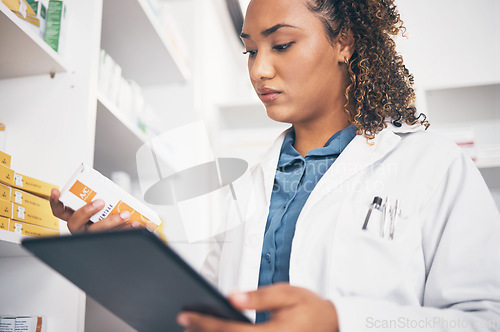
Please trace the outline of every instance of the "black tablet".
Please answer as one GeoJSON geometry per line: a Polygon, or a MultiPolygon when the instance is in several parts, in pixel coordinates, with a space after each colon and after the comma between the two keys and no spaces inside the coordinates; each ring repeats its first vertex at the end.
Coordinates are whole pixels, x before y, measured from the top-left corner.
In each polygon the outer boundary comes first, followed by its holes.
{"type": "Polygon", "coordinates": [[[40,259],[64,276],[94,299],[138,331],[180,331],[184,330],[176,323],[176,315],[183,310],[194,311],[230,320],[249,322],[247,318],[230,304],[226,298],[222,295],[170,248],[154,234],[144,229],[137,230],[81,234],[77,235],[23,240],[22,245],[40,259]]]}

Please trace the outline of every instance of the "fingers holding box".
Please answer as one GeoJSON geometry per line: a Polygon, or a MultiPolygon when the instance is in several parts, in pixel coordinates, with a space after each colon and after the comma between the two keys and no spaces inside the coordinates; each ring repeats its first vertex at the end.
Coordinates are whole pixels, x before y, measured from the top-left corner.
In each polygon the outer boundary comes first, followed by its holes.
{"type": "Polygon", "coordinates": [[[70,208],[65,206],[59,199],[60,195],[61,195],[58,189],[57,188],[53,188],[51,192],[50,201],[50,205],[54,216],[60,219],[67,221],[70,219],[74,212],[74,210],[70,208]]]}

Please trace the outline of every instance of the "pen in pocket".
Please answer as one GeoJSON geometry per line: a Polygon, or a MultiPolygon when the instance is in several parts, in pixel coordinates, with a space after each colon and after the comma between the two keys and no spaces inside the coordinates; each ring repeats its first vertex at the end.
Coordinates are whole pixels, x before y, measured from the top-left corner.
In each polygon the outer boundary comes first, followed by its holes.
{"type": "Polygon", "coordinates": [[[361,229],[366,230],[372,213],[373,209],[380,210],[380,208],[382,204],[382,198],[377,196],[376,196],[370,206],[363,225],[361,229]]]}
{"type": "Polygon", "coordinates": [[[397,220],[399,213],[400,208],[399,207],[399,200],[396,200],[392,216],[391,215],[390,232],[390,236],[389,234],[391,241],[394,237],[394,233],[397,220]]]}
{"type": "Polygon", "coordinates": [[[375,196],[366,216],[364,222],[362,229],[377,234],[382,238],[386,238],[393,240],[400,213],[400,201],[397,199],[393,201],[388,197],[384,199],[378,196],[375,196]]]}

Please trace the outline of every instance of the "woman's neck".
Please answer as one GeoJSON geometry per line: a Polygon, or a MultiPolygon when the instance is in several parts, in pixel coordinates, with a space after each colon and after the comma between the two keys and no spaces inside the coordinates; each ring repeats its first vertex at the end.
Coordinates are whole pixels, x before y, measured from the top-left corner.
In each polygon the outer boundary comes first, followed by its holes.
{"type": "Polygon", "coordinates": [[[304,157],[312,149],[323,147],[330,138],[332,136],[339,131],[348,127],[350,123],[346,117],[333,122],[324,121],[313,124],[294,124],[295,136],[294,148],[304,157]]]}

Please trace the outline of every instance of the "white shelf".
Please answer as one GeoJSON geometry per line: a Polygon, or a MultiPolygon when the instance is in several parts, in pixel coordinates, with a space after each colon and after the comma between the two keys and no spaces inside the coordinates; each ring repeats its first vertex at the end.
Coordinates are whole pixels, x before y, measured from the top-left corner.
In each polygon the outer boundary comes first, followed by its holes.
{"type": "Polygon", "coordinates": [[[96,129],[94,157],[94,168],[109,177],[110,173],[114,171],[125,171],[133,178],[137,178],[136,159],[136,152],[148,139],[146,135],[140,130],[136,124],[132,121],[116,107],[102,94],[98,94],[96,129]]]}
{"type": "Polygon", "coordinates": [[[0,230],[0,258],[11,257],[31,256],[20,244],[22,239],[27,238],[27,236],[22,235],[12,232],[4,230],[0,230]]]}
{"type": "Polygon", "coordinates": [[[0,1],[0,38],[2,45],[0,48],[0,59],[2,59],[0,66],[0,79],[12,78],[53,73],[67,72],[67,69],[58,53],[45,43],[37,33],[29,28],[30,23],[25,22],[14,14],[0,1]]]}
{"type": "Polygon", "coordinates": [[[481,169],[490,168],[500,168],[500,144],[491,144],[487,145],[478,146],[478,154],[476,164],[477,167],[481,169]]]}
{"type": "Polygon", "coordinates": [[[440,89],[430,89],[425,91],[425,99],[431,126],[435,124],[437,125],[459,123],[465,124],[480,120],[500,120],[500,83],[491,83],[493,84],[464,86],[454,88],[440,89]]]}
{"type": "Polygon", "coordinates": [[[424,86],[420,86],[416,88],[422,89],[426,91],[434,91],[454,89],[459,89],[463,88],[465,89],[477,87],[478,88],[485,86],[496,85],[500,85],[500,78],[496,79],[482,80],[478,78],[477,80],[473,81],[461,82],[457,82],[442,84],[435,84],[429,83],[424,86]]]}
{"type": "Polygon", "coordinates": [[[490,161],[484,162],[486,161],[479,161],[475,163],[477,168],[481,169],[492,168],[500,168],[500,161],[490,161]]]}
{"type": "Polygon", "coordinates": [[[466,141],[470,140],[474,142],[477,160],[476,165],[480,169],[500,167],[500,138],[496,135],[500,129],[500,82],[491,82],[491,84],[462,86],[443,89],[432,89],[426,90],[426,101],[432,130],[451,135],[451,139],[466,141]]]}
{"type": "Polygon", "coordinates": [[[122,68],[124,78],[135,80],[140,86],[160,85],[185,82],[189,76],[189,70],[186,64],[176,50],[172,42],[164,34],[152,10],[145,0],[103,0],[103,12],[101,46],[122,68]]]}

